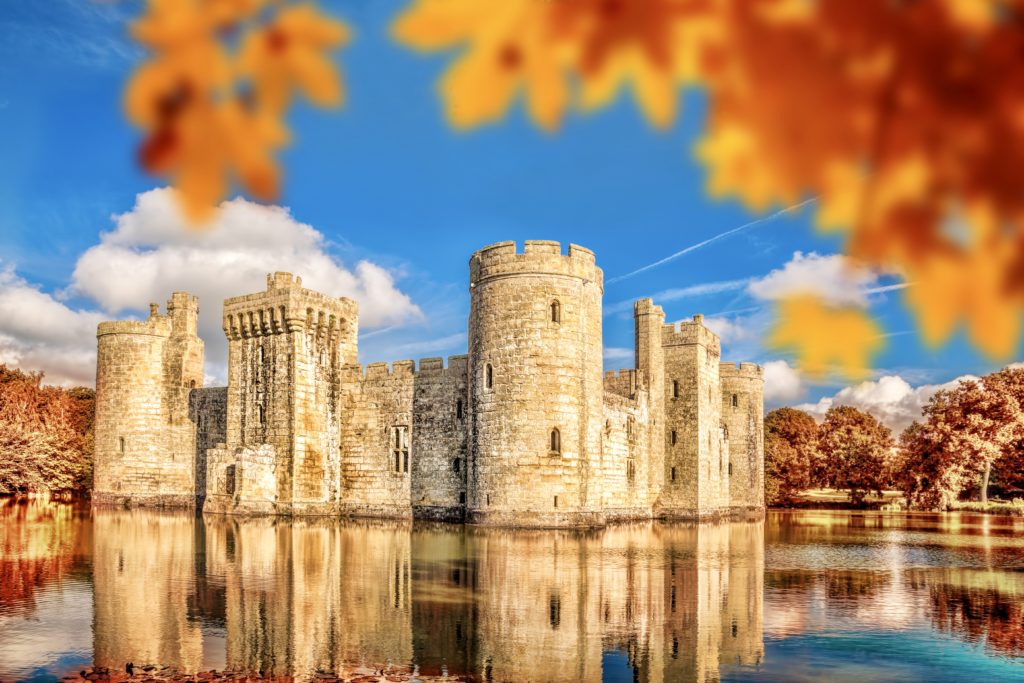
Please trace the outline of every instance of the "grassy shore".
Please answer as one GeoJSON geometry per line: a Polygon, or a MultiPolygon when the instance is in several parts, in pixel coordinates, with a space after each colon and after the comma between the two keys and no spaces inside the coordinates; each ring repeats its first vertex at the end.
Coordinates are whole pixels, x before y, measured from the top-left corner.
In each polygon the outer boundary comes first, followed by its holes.
{"type": "MultiPolygon", "coordinates": [[[[798,497],[798,503],[792,507],[801,508],[852,509],[873,509],[893,511],[907,510],[906,500],[902,492],[895,490],[883,491],[881,497],[873,493],[867,495],[862,506],[853,508],[847,491],[831,489],[813,489],[802,492],[798,497]]],[[[1010,502],[991,498],[987,504],[976,501],[959,501],[952,507],[953,511],[973,512],[1000,515],[1024,516],[1024,499],[1017,498],[1010,502]]]]}

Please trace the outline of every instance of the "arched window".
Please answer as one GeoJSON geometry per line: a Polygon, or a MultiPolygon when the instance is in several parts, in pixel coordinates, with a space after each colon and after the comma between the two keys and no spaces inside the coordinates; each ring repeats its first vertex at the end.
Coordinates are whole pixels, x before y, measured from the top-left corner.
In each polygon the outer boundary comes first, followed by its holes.
{"type": "Polygon", "coordinates": [[[560,454],[561,452],[560,432],[557,428],[553,428],[550,433],[550,452],[553,454],[560,454]]]}
{"type": "Polygon", "coordinates": [[[561,309],[559,301],[555,300],[551,302],[550,307],[551,321],[554,323],[561,323],[561,309]]]}
{"type": "Polygon", "coordinates": [[[126,443],[124,437],[120,437],[119,440],[119,452],[122,454],[126,453],[125,452],[126,443]]]}
{"type": "Polygon", "coordinates": [[[485,389],[493,389],[493,368],[491,364],[487,364],[485,370],[485,389]]]}
{"type": "Polygon", "coordinates": [[[196,386],[196,382],[195,380],[191,380],[189,383],[189,388],[190,388],[194,389],[196,386]]]}
{"type": "Polygon", "coordinates": [[[679,398],[679,384],[677,380],[673,380],[672,385],[672,398],[679,398]]]}
{"type": "Polygon", "coordinates": [[[732,394],[731,399],[732,408],[733,407],[738,407],[738,395],[736,394],[732,394]]]}

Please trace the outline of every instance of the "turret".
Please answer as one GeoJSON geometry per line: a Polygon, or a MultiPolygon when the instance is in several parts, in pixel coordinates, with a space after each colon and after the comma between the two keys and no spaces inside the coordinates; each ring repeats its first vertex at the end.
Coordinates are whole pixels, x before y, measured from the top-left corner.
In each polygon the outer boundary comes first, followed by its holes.
{"type": "Polygon", "coordinates": [[[753,363],[722,363],[720,367],[723,423],[727,426],[729,436],[730,488],[730,505],[738,512],[762,513],[764,509],[764,448],[763,425],[763,397],[764,375],[763,368],[753,363]]]}
{"type": "Polygon", "coordinates": [[[468,516],[471,522],[534,525],[593,524],[603,522],[600,471],[603,393],[602,372],[602,312],[603,274],[590,250],[572,244],[564,255],[558,242],[527,241],[521,254],[512,241],[495,244],[476,252],[470,260],[471,307],[469,329],[471,426],[468,516]]]}

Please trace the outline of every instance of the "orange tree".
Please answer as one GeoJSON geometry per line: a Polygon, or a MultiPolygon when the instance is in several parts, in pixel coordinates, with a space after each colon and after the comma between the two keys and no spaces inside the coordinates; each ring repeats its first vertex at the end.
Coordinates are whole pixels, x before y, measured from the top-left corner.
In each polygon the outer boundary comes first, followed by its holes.
{"type": "Polygon", "coordinates": [[[818,464],[817,445],[818,426],[811,415],[803,411],[786,407],[771,411],[764,419],[765,451],[765,491],[767,503],[771,505],[791,505],[798,494],[811,486],[812,469],[818,464]]]}
{"type": "Polygon", "coordinates": [[[821,473],[821,483],[834,488],[848,490],[851,502],[859,505],[869,491],[875,491],[880,495],[885,483],[884,478],[887,463],[894,445],[890,430],[871,415],[850,406],[840,406],[829,409],[818,431],[818,446],[824,466],[821,473]]]}

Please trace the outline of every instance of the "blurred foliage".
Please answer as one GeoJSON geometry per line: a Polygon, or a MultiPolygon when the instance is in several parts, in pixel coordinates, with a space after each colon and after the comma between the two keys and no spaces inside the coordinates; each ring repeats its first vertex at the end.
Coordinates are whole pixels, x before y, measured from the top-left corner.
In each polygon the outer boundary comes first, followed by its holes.
{"type": "Polygon", "coordinates": [[[904,431],[900,439],[901,476],[899,482],[913,508],[943,510],[953,507],[962,492],[980,479],[979,491],[983,502],[987,502],[988,487],[994,467],[1007,472],[1011,480],[1024,469],[1024,368],[1008,368],[980,379],[962,381],[954,389],[938,391],[924,408],[922,421],[915,422],[904,431]]]}
{"type": "Polygon", "coordinates": [[[0,494],[49,493],[64,494],[86,489],[91,483],[93,441],[92,436],[95,404],[94,391],[86,388],[65,389],[41,385],[43,373],[27,373],[0,365],[0,494]]]}
{"type": "Polygon", "coordinates": [[[341,23],[320,14],[311,2],[296,4],[275,0],[148,0],[145,14],[131,26],[132,36],[150,51],[150,58],[136,70],[127,85],[124,96],[125,115],[146,134],[138,153],[139,164],[148,172],[167,178],[173,183],[186,216],[197,223],[208,219],[235,182],[259,200],[272,201],[279,195],[281,172],[274,154],[291,140],[283,119],[297,91],[318,106],[337,107],[344,101],[340,77],[328,51],[346,44],[350,31],[341,23]]]}
{"type": "MultiPolygon", "coordinates": [[[[413,0],[392,26],[396,40],[419,51],[460,50],[439,88],[450,121],[456,128],[471,128],[503,118],[521,94],[531,119],[543,129],[556,130],[569,108],[588,110],[608,104],[628,85],[651,125],[664,128],[675,121],[679,87],[702,86],[708,97],[707,129],[696,150],[709,172],[708,190],[714,197],[736,196],[755,212],[817,196],[819,228],[846,233],[850,261],[900,275],[910,284],[905,300],[917,317],[923,340],[941,345],[964,323],[975,346],[992,357],[1005,358],[1017,348],[1024,297],[1024,202],[1018,170],[1024,160],[1024,69],[1019,68],[1024,42],[1024,2],[1017,0],[974,0],[818,2],[807,0],[506,0],[498,4],[466,0],[413,0]]],[[[862,375],[879,344],[865,313],[859,309],[832,310],[803,296],[803,304],[782,305],[774,339],[780,347],[795,347],[800,363],[809,370],[835,369],[854,378],[862,375]],[[842,326],[814,330],[812,324],[841,319],[842,326]]]]}

